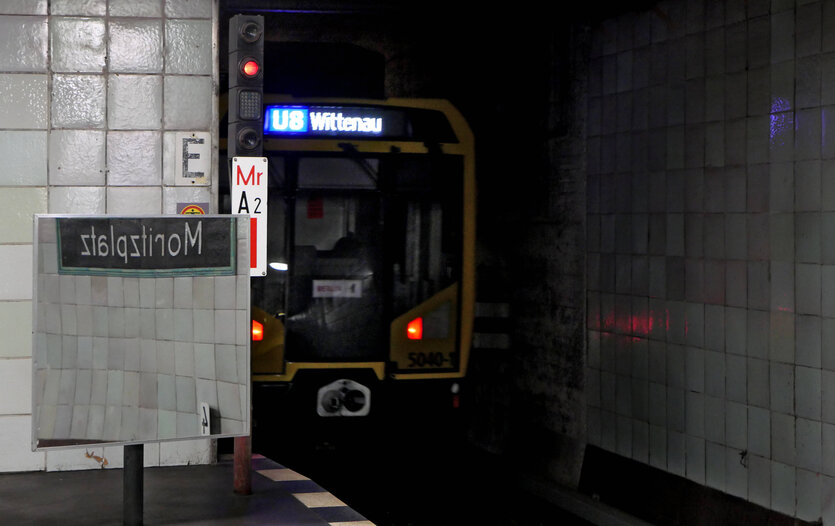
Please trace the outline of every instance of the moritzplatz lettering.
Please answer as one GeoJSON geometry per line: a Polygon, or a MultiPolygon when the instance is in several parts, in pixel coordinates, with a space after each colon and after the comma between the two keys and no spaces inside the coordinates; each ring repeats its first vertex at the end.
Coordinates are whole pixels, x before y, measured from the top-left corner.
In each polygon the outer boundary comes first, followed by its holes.
{"type": "Polygon", "coordinates": [[[116,256],[123,259],[126,265],[129,257],[154,257],[154,247],[158,244],[156,253],[165,258],[167,246],[168,256],[175,257],[182,253],[187,257],[190,245],[193,253],[202,254],[202,222],[198,222],[194,232],[191,232],[189,223],[184,223],[183,238],[177,233],[154,233],[152,227],[141,226],[141,234],[121,234],[116,236],[114,232],[114,225],[110,225],[109,234],[97,234],[93,224],[90,228],[90,233],[79,235],[83,247],[80,252],[81,256],[107,257],[116,256]]]}
{"type": "Polygon", "coordinates": [[[112,218],[80,217],[76,218],[58,218],[57,223],[59,246],[59,273],[70,274],[89,273],[107,275],[177,275],[182,273],[212,275],[234,274],[235,268],[235,224],[233,218],[219,217],[186,218],[182,217],[112,218]]]}

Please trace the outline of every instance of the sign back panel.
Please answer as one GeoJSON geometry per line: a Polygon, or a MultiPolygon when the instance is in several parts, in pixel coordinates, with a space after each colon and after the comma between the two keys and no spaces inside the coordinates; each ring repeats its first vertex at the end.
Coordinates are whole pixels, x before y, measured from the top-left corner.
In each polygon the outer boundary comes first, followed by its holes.
{"type": "Polygon", "coordinates": [[[143,443],[206,437],[244,436],[249,434],[250,381],[249,218],[238,216],[170,216],[140,217],[36,215],[35,219],[33,316],[32,449],[88,446],[94,444],[143,443]]]}

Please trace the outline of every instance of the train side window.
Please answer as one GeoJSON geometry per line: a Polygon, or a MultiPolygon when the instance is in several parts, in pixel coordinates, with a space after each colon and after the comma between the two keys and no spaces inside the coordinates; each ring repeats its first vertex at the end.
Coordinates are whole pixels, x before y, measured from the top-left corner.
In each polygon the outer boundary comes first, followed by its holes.
{"type": "Polygon", "coordinates": [[[461,241],[460,233],[462,217],[461,205],[463,192],[460,159],[453,156],[437,157],[397,157],[393,159],[390,168],[393,176],[394,190],[388,212],[387,222],[388,228],[387,243],[393,254],[392,290],[394,313],[400,314],[460,279],[461,241]]]}

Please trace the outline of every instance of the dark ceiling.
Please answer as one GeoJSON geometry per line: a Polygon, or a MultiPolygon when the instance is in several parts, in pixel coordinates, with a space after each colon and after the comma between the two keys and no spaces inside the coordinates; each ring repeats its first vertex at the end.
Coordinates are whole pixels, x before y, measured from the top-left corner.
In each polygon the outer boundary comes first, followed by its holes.
{"type": "Polygon", "coordinates": [[[438,0],[428,0],[420,2],[401,0],[220,0],[221,10],[240,12],[308,13],[313,14],[368,14],[398,16],[433,16],[454,17],[477,24],[484,19],[528,19],[538,24],[564,25],[568,22],[595,24],[601,20],[629,12],[647,11],[657,4],[657,0],[601,0],[591,1],[542,3],[537,5],[529,4],[514,5],[508,4],[485,8],[484,4],[471,2],[454,2],[438,0]]]}

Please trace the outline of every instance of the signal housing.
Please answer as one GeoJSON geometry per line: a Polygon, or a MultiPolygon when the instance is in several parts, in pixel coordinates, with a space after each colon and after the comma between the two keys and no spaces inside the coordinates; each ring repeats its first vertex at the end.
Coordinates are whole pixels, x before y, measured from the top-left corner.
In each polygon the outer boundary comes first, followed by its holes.
{"type": "Polygon", "coordinates": [[[229,27],[229,110],[227,150],[229,159],[237,156],[261,157],[263,149],[263,85],[264,21],[263,16],[238,14],[230,18],[229,27]]]}

